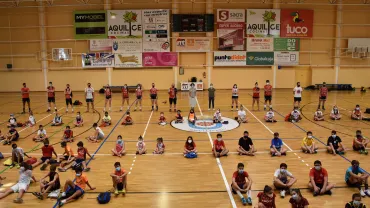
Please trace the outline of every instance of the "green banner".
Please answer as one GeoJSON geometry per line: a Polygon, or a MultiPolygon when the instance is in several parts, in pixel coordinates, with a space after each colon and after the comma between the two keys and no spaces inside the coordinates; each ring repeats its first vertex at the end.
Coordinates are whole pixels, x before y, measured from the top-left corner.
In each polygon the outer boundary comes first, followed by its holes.
{"type": "Polygon", "coordinates": [[[101,39],[108,38],[107,31],[107,22],[106,11],[101,10],[103,11],[75,11],[74,14],[75,39],[101,39]]]}
{"type": "Polygon", "coordinates": [[[247,65],[274,65],[274,52],[247,52],[247,65]]]}
{"type": "Polygon", "coordinates": [[[274,38],[274,51],[299,51],[300,49],[300,39],[298,38],[274,38]]]}

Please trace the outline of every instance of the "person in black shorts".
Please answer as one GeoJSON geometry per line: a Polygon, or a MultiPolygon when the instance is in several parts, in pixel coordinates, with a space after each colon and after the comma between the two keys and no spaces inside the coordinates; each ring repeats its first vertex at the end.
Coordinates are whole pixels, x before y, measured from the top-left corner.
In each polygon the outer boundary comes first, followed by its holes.
{"type": "Polygon", "coordinates": [[[252,140],[249,136],[249,132],[248,131],[244,131],[244,136],[239,139],[239,144],[238,142],[239,148],[237,150],[239,154],[239,155],[243,155],[254,156],[254,153],[258,151],[254,148],[254,146],[252,140]]]}
{"type": "Polygon", "coordinates": [[[170,108],[169,110],[171,113],[172,109],[172,104],[174,104],[174,111],[176,112],[177,96],[177,87],[176,89],[174,84],[172,84],[171,89],[170,87],[168,91],[169,97],[170,108]]]}
{"type": "Polygon", "coordinates": [[[70,85],[68,84],[66,85],[65,94],[66,108],[66,112],[68,112],[68,106],[70,105],[72,109],[72,112],[74,112],[72,100],[72,90],[70,89],[70,85]]]}

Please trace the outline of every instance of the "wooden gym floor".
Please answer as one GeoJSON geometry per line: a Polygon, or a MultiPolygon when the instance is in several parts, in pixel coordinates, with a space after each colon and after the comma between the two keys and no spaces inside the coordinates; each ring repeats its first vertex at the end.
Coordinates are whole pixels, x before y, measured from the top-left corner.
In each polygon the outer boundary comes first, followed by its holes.
{"type": "MultiPolygon", "coordinates": [[[[239,102],[246,106],[249,123],[241,125],[236,129],[222,133],[227,147],[231,153],[218,161],[211,154],[210,138],[215,139],[216,133],[200,133],[188,132],[175,129],[170,125],[160,126],[157,123],[160,111],[164,111],[167,119],[172,120],[175,114],[168,112],[168,104],[161,103],[168,100],[167,93],[163,91],[159,93],[159,112],[150,111],[150,101],[145,91],[143,102],[143,111],[131,112],[135,123],[132,127],[120,125],[123,112],[118,112],[121,101],[120,94],[113,94],[113,110],[110,114],[113,122],[112,126],[103,128],[106,138],[103,143],[93,144],[86,142],[85,137],[92,134],[91,123],[98,122],[103,115],[104,95],[97,94],[95,101],[99,113],[85,113],[85,105],[74,110],[81,111],[86,125],[80,128],[73,128],[74,135],[78,135],[75,141],[83,141],[91,154],[95,153],[95,158],[88,163],[92,170],[87,175],[91,184],[98,188],[93,192],[88,191],[83,198],[65,207],[79,206],[99,207],[96,200],[97,193],[112,189],[110,174],[113,170],[113,162],[120,161],[124,169],[130,172],[128,179],[128,192],[126,196],[112,197],[109,205],[115,207],[121,206],[130,207],[232,207],[231,201],[238,207],[242,207],[239,197],[228,193],[226,186],[229,186],[238,162],[243,162],[246,170],[253,180],[253,206],[258,202],[256,195],[266,185],[272,185],[273,174],[282,162],[288,163],[288,170],[294,174],[298,180],[294,187],[302,188],[302,193],[309,201],[311,207],[344,207],[345,202],[350,201],[352,194],[358,191],[353,188],[347,188],[344,181],[345,170],[350,166],[349,161],[356,159],[360,161],[360,166],[370,172],[369,156],[360,155],[351,150],[352,140],[357,129],[361,129],[365,137],[370,135],[370,122],[349,120],[349,112],[356,104],[360,104],[363,112],[366,107],[370,107],[370,95],[357,92],[329,92],[325,115],[327,120],[318,123],[312,120],[318,103],[318,91],[303,91],[302,111],[305,118],[297,124],[284,122],[284,116],[291,111],[293,102],[292,90],[275,90],[273,94],[273,105],[278,122],[273,124],[264,122],[263,102],[260,111],[251,111],[251,90],[241,90],[239,102]],[[318,158],[329,173],[329,181],[337,185],[332,196],[321,196],[314,198],[307,188],[309,170],[318,158]],[[337,130],[345,145],[349,150],[343,157],[329,155],[324,150],[327,138],[331,134],[331,129],[337,130]],[[240,138],[245,130],[249,131],[256,147],[259,151],[255,157],[238,156],[235,152],[240,138]],[[290,151],[285,158],[271,157],[268,153],[273,132],[278,132],[290,151]],[[302,138],[308,130],[313,131],[320,149],[317,155],[306,155],[299,151],[302,138]],[[184,159],[182,153],[184,144],[188,135],[193,136],[200,154],[197,159],[184,159]],[[128,155],[121,158],[111,156],[110,151],[115,145],[116,136],[120,134],[124,137],[128,155]],[[148,151],[147,155],[135,156],[137,138],[141,135],[144,137],[148,151]],[[163,137],[166,148],[165,155],[155,155],[151,153],[155,147],[156,137],[163,137]],[[342,120],[333,122],[327,118],[333,104],[337,104],[343,116],[342,120]]],[[[46,113],[46,93],[31,93],[32,108],[38,124],[44,124],[50,137],[58,154],[63,154],[59,143],[65,126],[73,122],[76,113],[65,113],[65,102],[63,93],[57,93],[57,107],[63,115],[64,127],[53,127],[49,126],[54,115],[46,113]]],[[[21,115],[21,99],[19,93],[0,93],[0,128],[4,134],[7,130],[6,123],[10,113],[15,113],[18,121],[23,122],[28,119],[28,114],[21,115]]],[[[0,207],[54,207],[56,200],[48,199],[40,201],[30,193],[39,190],[39,184],[32,183],[22,205],[12,204],[15,193],[0,201],[0,207]]],[[[41,157],[41,144],[32,142],[33,134],[38,127],[18,128],[21,137],[17,144],[33,156],[41,157]]],[[[230,111],[231,97],[230,90],[218,90],[216,96],[216,108],[221,108],[222,115],[231,118],[236,117],[236,112],[230,111]]],[[[7,178],[3,183],[2,191],[14,184],[19,176],[17,168],[9,169],[0,164],[0,175],[7,178]]],[[[208,108],[208,98],[206,92],[198,92],[198,101],[197,114],[214,115],[208,108]]],[[[178,108],[187,116],[189,104],[186,91],[178,94],[178,108]]],[[[277,190],[277,207],[290,207],[288,194],[285,199],[281,199],[277,190]]],[[[74,171],[60,173],[63,186],[66,179],[73,179],[74,171]]],[[[38,180],[48,172],[37,168],[32,172],[38,180]]],[[[6,156],[10,156],[11,147],[0,145],[0,151],[6,156]]],[[[73,98],[84,101],[82,92],[76,92],[73,98]]],[[[363,198],[364,203],[370,206],[370,198],[363,198]]],[[[130,103],[134,103],[134,95],[130,94],[130,103]]],[[[71,144],[75,153],[77,148],[75,142],[71,144]]]]}

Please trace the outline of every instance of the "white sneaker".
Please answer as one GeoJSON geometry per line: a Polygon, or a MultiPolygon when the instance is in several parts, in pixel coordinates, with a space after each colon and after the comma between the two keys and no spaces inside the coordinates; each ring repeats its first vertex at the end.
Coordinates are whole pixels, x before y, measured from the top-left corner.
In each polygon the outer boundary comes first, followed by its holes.
{"type": "Polygon", "coordinates": [[[66,112],[68,112],[68,109],[66,109],[66,112]]]}
{"type": "Polygon", "coordinates": [[[370,197],[370,190],[368,189],[364,191],[366,195],[370,197]]]}
{"type": "Polygon", "coordinates": [[[72,107],[72,112],[74,112],[74,109],[72,107]]]}
{"type": "Polygon", "coordinates": [[[280,193],[281,198],[284,198],[285,196],[286,191],[284,190],[283,189],[280,193]]]}
{"type": "Polygon", "coordinates": [[[360,193],[360,194],[363,198],[364,197],[367,195],[365,193],[361,188],[360,193]]]}
{"type": "Polygon", "coordinates": [[[210,111],[210,108],[208,108],[208,111],[210,111]]]}
{"type": "Polygon", "coordinates": [[[60,195],[63,197],[67,196],[66,195],[66,192],[64,192],[60,195]]]}

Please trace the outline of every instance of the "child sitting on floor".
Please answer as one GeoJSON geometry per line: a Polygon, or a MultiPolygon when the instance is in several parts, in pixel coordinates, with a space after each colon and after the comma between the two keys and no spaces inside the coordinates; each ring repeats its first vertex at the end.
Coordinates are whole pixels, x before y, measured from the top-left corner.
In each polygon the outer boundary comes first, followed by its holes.
{"type": "Polygon", "coordinates": [[[164,115],[164,112],[161,112],[160,115],[159,119],[159,123],[158,124],[163,126],[167,124],[166,121],[166,119],[164,115]]]}
{"type": "Polygon", "coordinates": [[[274,117],[274,113],[272,108],[270,107],[269,111],[266,113],[265,117],[265,121],[268,122],[277,122],[274,117]]]}
{"type": "Polygon", "coordinates": [[[61,161],[60,164],[61,168],[62,168],[71,163],[75,160],[75,157],[73,152],[71,148],[67,143],[68,142],[61,142],[61,147],[64,148],[64,152],[63,155],[59,156],[59,161],[61,161]]]}
{"type": "Polygon", "coordinates": [[[40,192],[33,192],[32,194],[38,198],[38,199],[42,200],[47,196],[49,192],[52,192],[61,188],[60,179],[59,175],[56,171],[57,167],[55,164],[50,166],[50,172],[42,178],[40,180],[40,192]],[[44,179],[48,177],[49,177],[49,181],[48,181],[44,179]]]}
{"type": "Polygon", "coordinates": [[[60,117],[58,113],[59,112],[55,112],[55,116],[52,122],[51,126],[59,126],[63,124],[62,119],[61,115],[60,117]]]}
{"type": "Polygon", "coordinates": [[[11,126],[9,131],[5,137],[4,142],[3,144],[6,145],[10,145],[12,141],[17,141],[19,139],[19,135],[18,131],[14,128],[16,127],[11,126]]]}
{"type": "Polygon", "coordinates": [[[279,138],[279,133],[277,132],[274,133],[274,137],[271,141],[271,143],[270,150],[271,156],[286,156],[287,149],[285,149],[283,143],[282,139],[279,138]]]}
{"type": "Polygon", "coordinates": [[[113,156],[117,156],[120,157],[124,155],[125,155],[126,151],[125,150],[125,145],[121,135],[118,135],[116,143],[115,148],[111,150],[113,154],[113,156]]]}
{"type": "Polygon", "coordinates": [[[74,123],[75,127],[82,127],[84,122],[80,112],[77,112],[77,115],[74,123]]]}
{"type": "Polygon", "coordinates": [[[215,113],[213,117],[213,122],[216,123],[221,123],[222,121],[222,116],[219,108],[218,108],[215,113]]]}
{"type": "Polygon", "coordinates": [[[246,114],[246,110],[245,112],[243,105],[240,105],[240,107],[238,111],[238,117],[236,117],[236,121],[237,119],[239,123],[247,123],[248,121],[246,114]]]}
{"type": "Polygon", "coordinates": [[[39,125],[39,131],[38,129],[37,134],[33,139],[33,141],[38,142],[42,142],[47,139],[48,139],[48,137],[45,129],[43,129],[43,125],[39,125]]]}
{"type": "Polygon", "coordinates": [[[103,131],[99,128],[101,127],[98,127],[97,123],[94,123],[93,126],[94,131],[94,135],[92,136],[87,137],[87,140],[90,142],[97,143],[104,139],[104,136],[105,138],[103,131]]]}
{"type": "Polygon", "coordinates": [[[295,109],[290,113],[289,120],[287,120],[293,123],[298,122],[302,119],[301,116],[301,115],[297,107],[293,108],[295,109]]]}
{"type": "Polygon", "coordinates": [[[163,154],[165,150],[165,146],[163,142],[163,138],[161,137],[156,139],[158,140],[157,141],[156,148],[153,153],[154,154],[163,154]]]}
{"type": "Polygon", "coordinates": [[[314,140],[313,137],[313,133],[310,131],[308,131],[307,134],[307,136],[303,138],[301,146],[301,148],[304,153],[311,154],[316,154],[318,149],[317,145],[316,145],[314,140]]]}
{"type": "Polygon", "coordinates": [[[314,120],[317,121],[324,121],[324,117],[323,112],[319,109],[321,108],[318,108],[314,115],[314,120]]]}
{"type": "Polygon", "coordinates": [[[132,125],[133,124],[133,120],[131,116],[130,117],[130,112],[127,112],[126,116],[124,120],[121,124],[124,125],[132,125]]]}
{"type": "Polygon", "coordinates": [[[104,127],[112,125],[111,124],[111,117],[109,116],[107,111],[105,111],[105,115],[102,119],[102,123],[101,123],[100,127],[104,127]]]}
{"type": "Polygon", "coordinates": [[[188,120],[189,124],[190,123],[194,125],[195,125],[195,123],[197,119],[197,117],[196,116],[193,108],[192,107],[189,113],[188,120]]]}
{"type": "Polygon", "coordinates": [[[337,106],[335,105],[332,110],[330,116],[332,120],[339,120],[341,119],[341,115],[339,111],[337,106]]]}
{"type": "Polygon", "coordinates": [[[8,128],[13,127],[17,127],[17,121],[15,117],[14,118],[14,114],[10,114],[10,117],[8,121],[8,126],[7,124],[8,128]]]}
{"type": "Polygon", "coordinates": [[[143,142],[143,137],[141,136],[139,136],[138,141],[136,145],[137,149],[136,154],[143,155],[141,154],[146,154],[146,146],[144,140],[143,142]]]}
{"type": "Polygon", "coordinates": [[[183,118],[181,114],[181,110],[177,110],[175,123],[183,123],[183,118]]]}
{"type": "Polygon", "coordinates": [[[361,112],[359,104],[358,106],[357,104],[351,115],[351,119],[356,120],[362,120],[363,118],[362,112],[361,112]]]}
{"type": "Polygon", "coordinates": [[[28,122],[27,120],[23,125],[24,127],[28,126],[26,127],[33,127],[36,123],[35,119],[33,115],[32,111],[30,111],[29,114],[28,122]]]}
{"type": "Polygon", "coordinates": [[[368,150],[367,152],[366,148],[370,140],[362,136],[362,134],[361,130],[357,130],[356,132],[356,136],[353,141],[353,149],[354,151],[358,151],[360,154],[364,154],[366,155],[368,154],[368,150]]]}
{"type": "Polygon", "coordinates": [[[186,143],[185,141],[184,152],[184,156],[185,158],[188,153],[192,153],[197,154],[196,144],[195,143],[192,137],[193,136],[189,136],[187,139],[186,143]]]}
{"type": "Polygon", "coordinates": [[[121,192],[123,195],[126,193],[127,175],[128,174],[121,166],[120,162],[115,162],[114,166],[115,168],[115,169],[111,175],[113,183],[113,186],[115,190],[114,194],[118,196],[121,192]]]}
{"type": "Polygon", "coordinates": [[[65,129],[62,141],[69,142],[73,142],[73,132],[70,128],[70,126],[66,126],[66,129],[65,129]]]}
{"type": "Polygon", "coordinates": [[[77,156],[71,166],[67,167],[63,167],[57,169],[62,172],[66,172],[68,169],[72,168],[72,169],[76,167],[81,167],[81,169],[85,172],[86,172],[90,171],[90,167],[87,166],[86,162],[86,158],[87,154],[91,159],[92,157],[88,151],[86,147],[85,149],[83,142],[81,141],[80,140],[77,144],[78,147],[77,152],[77,156]]]}

